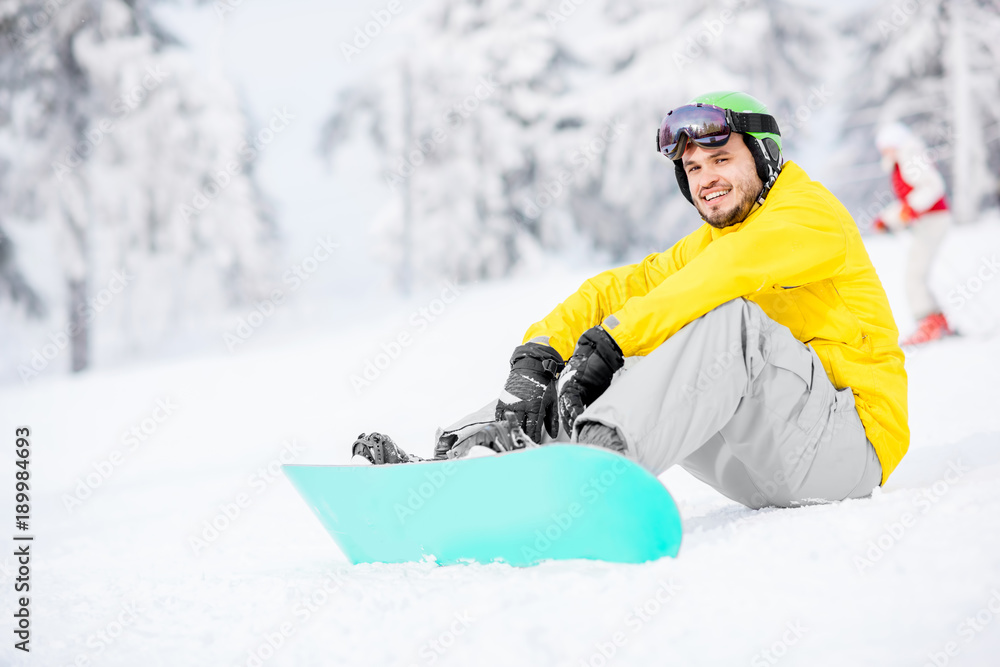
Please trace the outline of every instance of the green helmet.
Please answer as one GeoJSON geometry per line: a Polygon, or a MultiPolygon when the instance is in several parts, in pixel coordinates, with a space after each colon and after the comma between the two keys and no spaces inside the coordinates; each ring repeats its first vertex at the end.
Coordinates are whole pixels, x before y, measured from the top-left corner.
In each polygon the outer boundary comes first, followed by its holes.
{"type": "MultiPolygon", "coordinates": [[[[775,132],[759,131],[743,132],[744,141],[754,158],[757,172],[763,184],[763,188],[757,199],[761,204],[776,180],[783,164],[781,136],[779,130],[775,132]]],[[[735,113],[748,113],[770,115],[766,105],[754,97],[745,93],[732,91],[717,91],[698,96],[691,100],[688,104],[706,104],[729,110],[735,113]]],[[[675,162],[675,172],[679,187],[686,198],[693,203],[686,174],[678,158],[675,162]]]]}

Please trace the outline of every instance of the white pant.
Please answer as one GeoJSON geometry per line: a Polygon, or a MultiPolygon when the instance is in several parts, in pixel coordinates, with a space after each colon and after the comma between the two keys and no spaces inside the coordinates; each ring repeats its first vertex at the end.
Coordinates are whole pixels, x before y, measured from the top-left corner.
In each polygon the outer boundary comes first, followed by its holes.
{"type": "Polygon", "coordinates": [[[951,224],[951,214],[947,211],[935,211],[923,215],[910,227],[913,233],[906,269],[906,286],[908,300],[914,317],[919,321],[931,314],[943,311],[929,289],[928,280],[932,264],[942,244],[943,239],[951,224]]]}

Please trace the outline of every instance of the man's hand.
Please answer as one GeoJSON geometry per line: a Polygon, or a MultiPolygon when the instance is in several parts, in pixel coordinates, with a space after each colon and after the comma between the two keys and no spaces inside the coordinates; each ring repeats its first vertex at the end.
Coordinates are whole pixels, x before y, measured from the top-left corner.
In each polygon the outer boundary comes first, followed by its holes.
{"type": "Polygon", "coordinates": [[[623,366],[624,357],[617,343],[602,327],[597,326],[584,333],[579,340],[576,349],[558,383],[558,408],[564,429],[571,434],[577,417],[609,387],[614,373],[623,366]]]}
{"type": "Polygon", "coordinates": [[[558,432],[558,413],[556,409],[556,380],[565,365],[560,354],[550,346],[537,343],[527,343],[516,348],[510,360],[511,370],[497,405],[495,419],[499,421],[505,420],[505,413],[514,412],[516,422],[533,441],[540,442],[542,438],[542,426],[553,438],[558,432]]]}

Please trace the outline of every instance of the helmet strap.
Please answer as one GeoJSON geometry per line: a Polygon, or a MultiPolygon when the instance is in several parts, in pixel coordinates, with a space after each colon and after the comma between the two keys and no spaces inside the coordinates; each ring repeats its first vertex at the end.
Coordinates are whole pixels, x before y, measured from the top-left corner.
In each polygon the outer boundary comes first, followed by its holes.
{"type": "Polygon", "coordinates": [[[757,198],[758,203],[762,204],[776,181],[783,165],[781,152],[774,140],[770,138],[759,139],[748,134],[742,134],[744,142],[753,157],[757,173],[762,183],[762,189],[757,198]]]}

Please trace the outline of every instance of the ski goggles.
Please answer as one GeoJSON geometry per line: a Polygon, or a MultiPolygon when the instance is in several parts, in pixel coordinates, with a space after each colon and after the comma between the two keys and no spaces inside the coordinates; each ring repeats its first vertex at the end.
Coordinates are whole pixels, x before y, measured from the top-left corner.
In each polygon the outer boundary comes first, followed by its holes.
{"type": "Polygon", "coordinates": [[[780,135],[776,120],[771,116],[766,114],[733,112],[716,106],[698,103],[686,105],[670,111],[664,118],[657,133],[657,151],[672,160],[680,159],[689,141],[703,148],[709,149],[723,147],[734,132],[741,133],[766,132],[780,135]]]}

